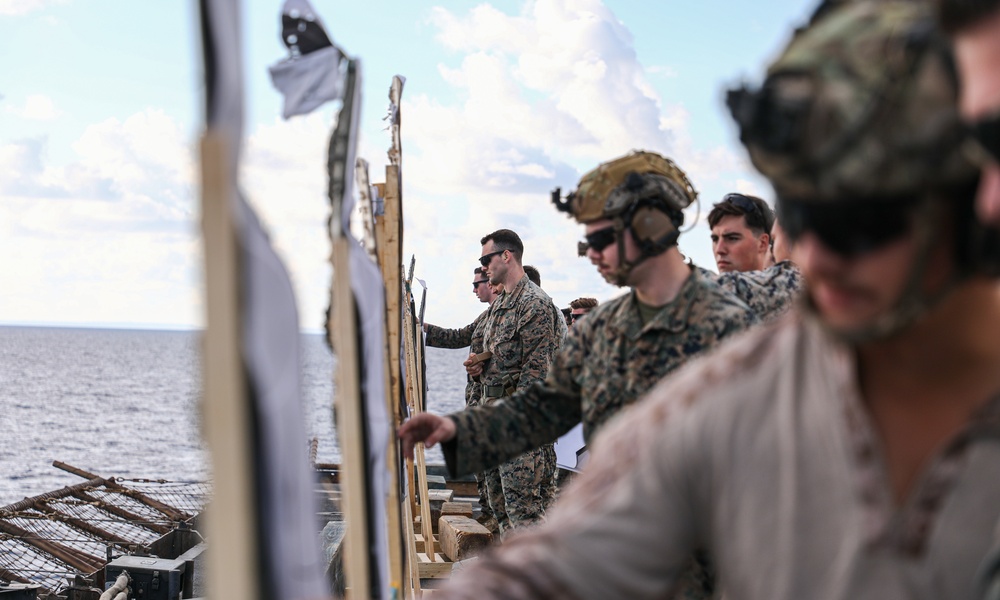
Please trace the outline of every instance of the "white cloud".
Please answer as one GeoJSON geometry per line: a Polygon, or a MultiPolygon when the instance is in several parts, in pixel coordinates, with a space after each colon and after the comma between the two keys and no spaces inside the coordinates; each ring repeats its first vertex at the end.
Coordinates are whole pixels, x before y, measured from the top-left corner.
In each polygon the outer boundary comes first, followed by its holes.
{"type": "Polygon", "coordinates": [[[36,94],[26,97],[23,107],[16,107],[10,106],[6,107],[6,111],[22,119],[41,121],[48,121],[55,120],[64,113],[56,107],[52,99],[44,95],[36,94]]]}
{"type": "MultiPolygon", "coordinates": [[[[677,74],[669,65],[643,66],[635,53],[631,34],[605,5],[596,0],[536,0],[512,16],[484,3],[462,14],[441,7],[433,9],[430,20],[442,45],[462,54],[455,62],[437,67],[458,100],[448,103],[423,95],[403,98],[406,184],[407,253],[417,253],[419,266],[431,281],[433,301],[428,308],[428,319],[450,326],[468,323],[481,309],[466,289],[482,235],[503,226],[517,230],[526,244],[525,262],[540,267],[544,287],[562,307],[578,296],[612,297],[620,291],[604,283],[586,259],[576,257],[576,244],[582,229],[550,206],[549,193],[554,187],[573,188],[582,172],[635,148],[658,151],[673,157],[687,172],[697,187],[721,185],[738,177],[748,178],[746,161],[724,147],[706,147],[695,142],[689,128],[690,114],[686,107],[662,102],[648,78],[677,74]]],[[[706,228],[701,224],[681,238],[681,247],[701,264],[713,266],[706,228]]],[[[715,199],[702,195],[707,207],[715,199]]]]}
{"type": "Polygon", "coordinates": [[[14,16],[26,14],[46,8],[48,6],[58,4],[65,4],[69,0],[0,0],[0,16],[14,16]]]}

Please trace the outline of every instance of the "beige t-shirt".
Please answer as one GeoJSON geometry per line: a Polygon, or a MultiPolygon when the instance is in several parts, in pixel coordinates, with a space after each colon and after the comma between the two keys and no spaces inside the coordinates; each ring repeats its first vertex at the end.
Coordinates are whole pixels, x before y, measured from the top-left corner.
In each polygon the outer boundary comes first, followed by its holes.
{"type": "Polygon", "coordinates": [[[972,597],[976,572],[993,539],[1000,512],[1000,401],[991,402],[956,438],[942,448],[902,508],[893,506],[878,439],[857,391],[854,355],[815,325],[791,315],[774,325],[753,331],[694,362],[667,379],[606,427],[593,444],[592,461],[551,511],[546,526],[507,543],[491,560],[483,560],[457,578],[444,598],[590,598],[595,600],[665,598],[692,548],[705,547],[715,562],[719,585],[728,600],[875,599],[962,599],[972,597]]]}

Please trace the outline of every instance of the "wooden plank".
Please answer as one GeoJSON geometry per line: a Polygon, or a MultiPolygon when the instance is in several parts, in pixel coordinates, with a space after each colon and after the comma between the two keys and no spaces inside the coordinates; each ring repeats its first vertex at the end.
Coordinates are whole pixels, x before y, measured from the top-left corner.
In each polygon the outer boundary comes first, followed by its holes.
{"type": "Polygon", "coordinates": [[[234,191],[228,177],[230,158],[235,149],[228,148],[222,135],[209,131],[201,140],[201,202],[205,268],[206,312],[206,330],[203,340],[203,396],[202,408],[213,475],[213,501],[207,512],[207,534],[210,539],[225,540],[230,551],[208,553],[208,596],[215,598],[233,597],[257,600],[260,591],[257,560],[259,555],[253,504],[254,491],[249,434],[250,420],[246,404],[245,374],[240,353],[240,325],[242,317],[239,295],[239,264],[235,226],[231,212],[234,191]]]}
{"type": "Polygon", "coordinates": [[[417,553],[419,574],[421,579],[435,579],[448,578],[451,573],[453,563],[445,561],[442,555],[435,553],[429,555],[425,553],[417,553]]]}
{"type": "Polygon", "coordinates": [[[454,494],[453,490],[447,489],[430,489],[428,492],[428,497],[431,502],[453,502],[454,494]]]}
{"type": "Polygon", "coordinates": [[[449,559],[455,562],[477,556],[493,544],[493,536],[485,527],[469,517],[453,515],[441,516],[439,523],[440,543],[443,554],[449,559]]]}
{"type": "Polygon", "coordinates": [[[421,591],[419,567],[418,566],[418,553],[416,549],[412,514],[409,503],[403,502],[403,516],[405,523],[408,523],[407,530],[407,561],[409,568],[409,584],[403,586],[404,596],[407,600],[420,596],[421,591]]]}
{"type": "MultiPolygon", "coordinates": [[[[361,399],[354,299],[350,288],[349,243],[345,237],[334,238],[332,257],[334,282],[331,288],[331,309],[329,329],[332,333],[337,362],[336,389],[338,444],[342,454],[341,489],[345,518],[348,524],[345,540],[348,549],[370,548],[366,527],[357,525],[368,523],[364,486],[365,470],[367,461],[360,434],[364,426],[359,405],[361,399]]],[[[348,585],[347,598],[366,599],[371,597],[370,574],[367,552],[350,551],[345,553],[345,569],[348,585]]]]}
{"type": "MultiPolygon", "coordinates": [[[[417,533],[413,535],[417,553],[418,552],[426,553],[425,547],[426,543],[423,534],[417,533]]],[[[440,553],[441,551],[440,543],[436,536],[432,536],[434,547],[434,552],[440,553]]]]}
{"type": "Polygon", "coordinates": [[[472,519],[473,509],[472,504],[468,502],[446,502],[443,503],[440,511],[442,516],[453,515],[465,516],[472,519]]]}

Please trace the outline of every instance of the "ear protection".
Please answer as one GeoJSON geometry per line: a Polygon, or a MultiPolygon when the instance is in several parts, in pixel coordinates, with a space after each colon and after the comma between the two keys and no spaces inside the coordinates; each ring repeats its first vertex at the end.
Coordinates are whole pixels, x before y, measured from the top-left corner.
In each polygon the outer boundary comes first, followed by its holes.
{"type": "Polygon", "coordinates": [[[676,243],[679,235],[679,229],[683,222],[683,212],[646,201],[641,201],[632,206],[624,216],[624,220],[636,243],[644,256],[654,256],[660,254],[676,243]]]}

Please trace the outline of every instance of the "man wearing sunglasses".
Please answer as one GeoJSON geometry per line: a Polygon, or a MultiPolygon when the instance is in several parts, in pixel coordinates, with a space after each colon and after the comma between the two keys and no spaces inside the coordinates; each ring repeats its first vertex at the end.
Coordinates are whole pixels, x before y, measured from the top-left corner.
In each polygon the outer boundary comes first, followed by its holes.
{"type": "Polygon", "coordinates": [[[714,206],[708,217],[714,254],[719,272],[718,283],[745,302],[761,321],[769,321],[784,313],[798,296],[801,285],[801,274],[791,261],[784,260],[771,265],[774,236],[775,216],[766,203],[758,197],[731,192],[714,206]]]}
{"type": "Polygon", "coordinates": [[[925,2],[884,0],[840,4],[797,32],[760,87],[730,92],[729,104],[754,164],[774,185],[780,217],[807,282],[808,304],[774,327],[757,329],[657,386],[642,402],[604,430],[593,445],[591,463],[562,496],[546,524],[462,573],[439,598],[577,598],[602,600],[660,598],[673,587],[687,552],[701,544],[711,550],[724,596],[743,600],[821,598],[973,598],[975,576],[992,542],[1000,506],[1000,291],[966,243],[982,231],[973,211],[979,172],[962,150],[967,137],[958,117],[948,49],[925,2]]]}
{"type": "MultiPolygon", "coordinates": [[[[516,392],[525,389],[546,376],[553,355],[563,341],[567,328],[561,313],[549,296],[530,280],[522,265],[523,243],[516,233],[507,229],[500,229],[482,238],[482,253],[479,260],[484,274],[490,283],[504,289],[488,310],[483,329],[484,350],[492,354],[484,363],[472,354],[466,363],[467,371],[482,382],[482,403],[488,406],[499,404],[516,392]]],[[[552,444],[548,443],[508,457],[473,471],[487,471],[486,485],[489,501],[503,537],[514,528],[539,522],[555,494],[556,455],[552,444]],[[494,467],[497,477],[488,476],[494,467]]]]}
{"type": "Polygon", "coordinates": [[[573,300],[570,304],[570,324],[571,326],[598,306],[597,298],[583,297],[573,300]]]}

